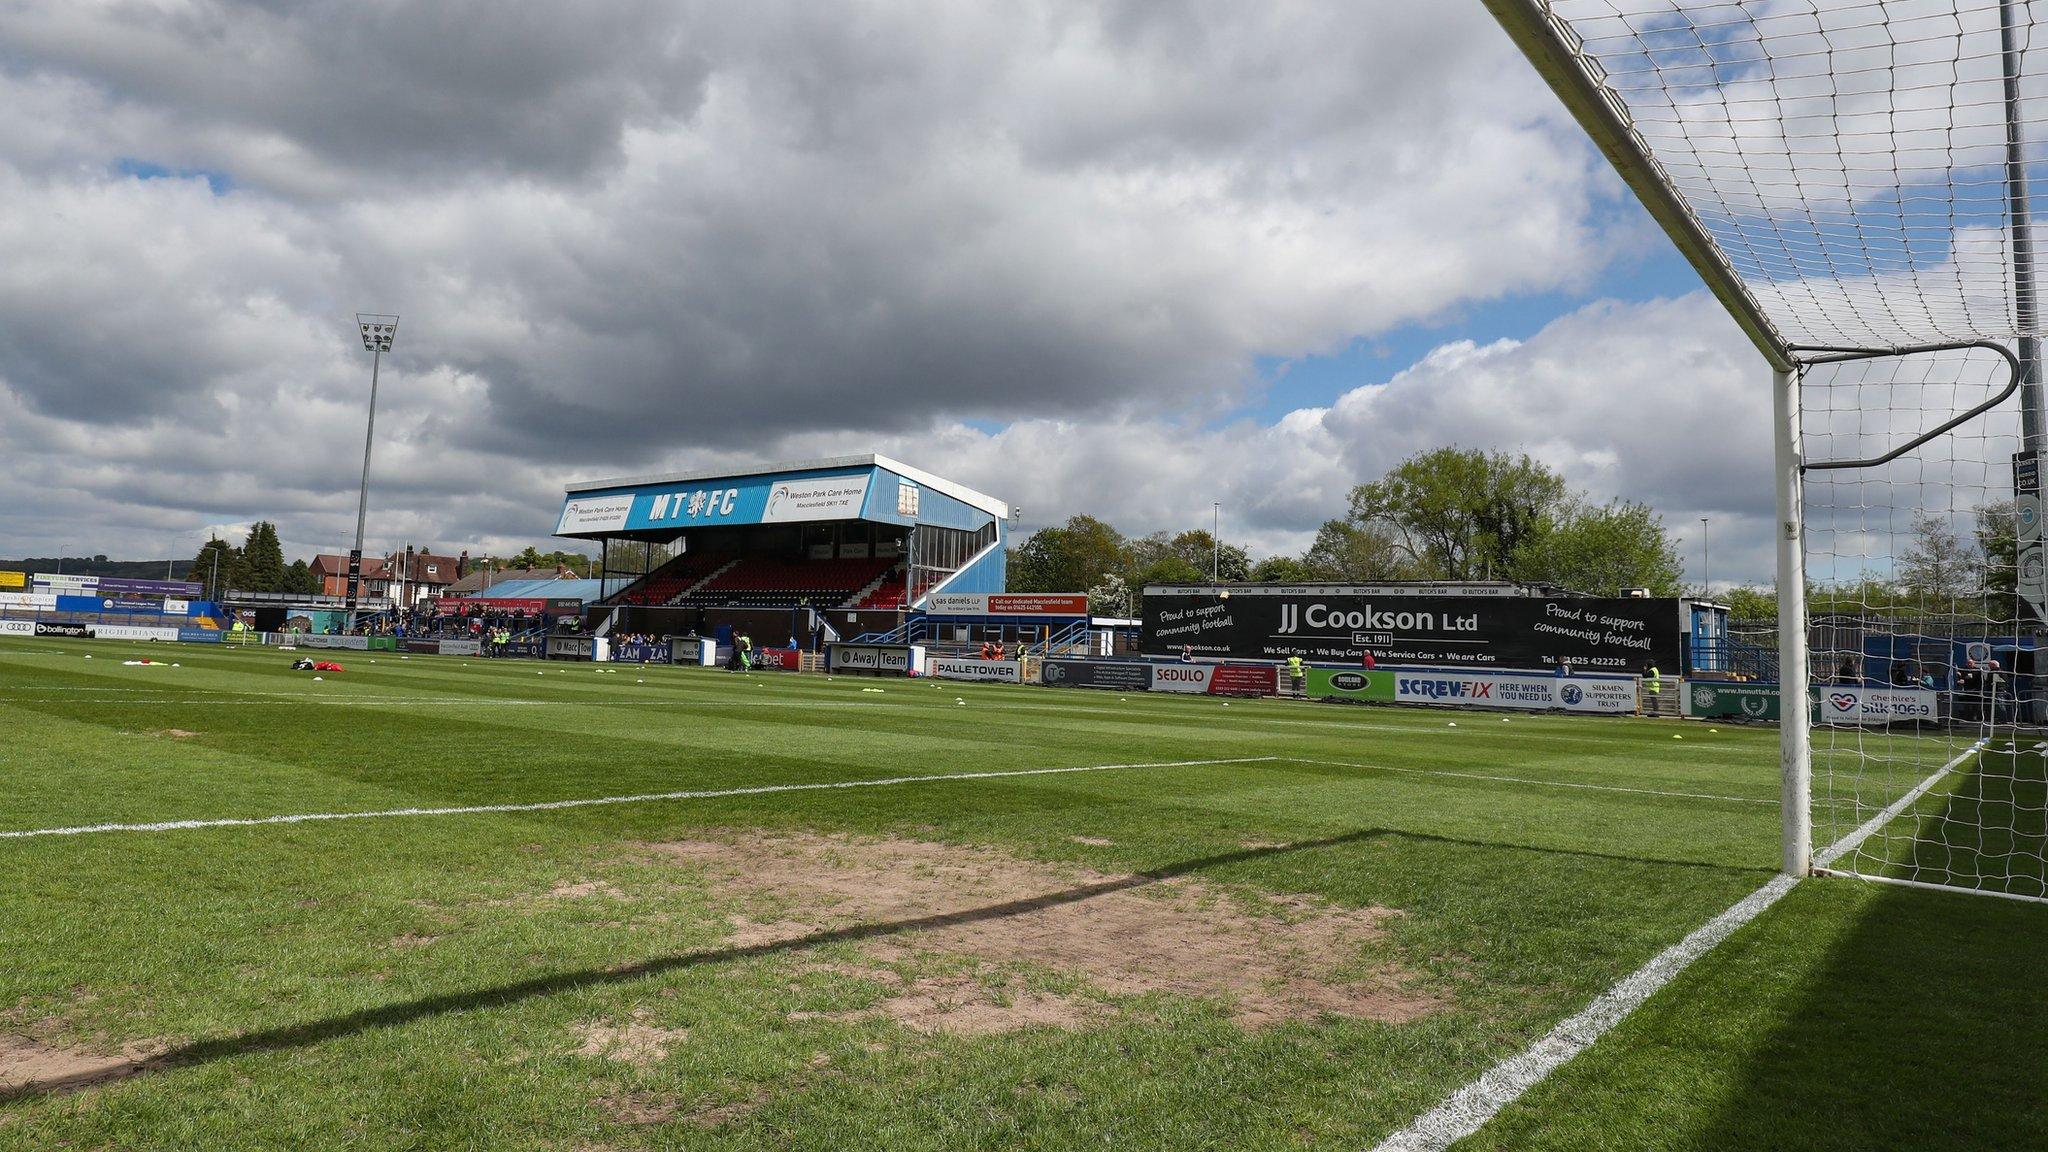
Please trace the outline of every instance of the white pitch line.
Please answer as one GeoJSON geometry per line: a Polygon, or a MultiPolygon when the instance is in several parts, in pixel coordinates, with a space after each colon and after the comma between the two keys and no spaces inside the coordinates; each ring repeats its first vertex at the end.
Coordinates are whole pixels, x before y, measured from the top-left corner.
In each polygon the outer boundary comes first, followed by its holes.
{"type": "Polygon", "coordinates": [[[1695,793],[1621,786],[1545,780],[1444,770],[1434,770],[1363,763],[1289,757],[1282,758],[1293,763],[1353,768],[1365,770],[1536,786],[1648,795],[1663,797],[1777,806],[1778,799],[1695,793]]]}
{"type": "MultiPolygon", "coordinates": [[[[1801,879],[1781,873],[1605,991],[1588,1006],[1557,1025],[1523,1052],[1498,1064],[1374,1147],[1374,1152],[1443,1152],[1459,1141],[1475,1133],[1501,1111],[1596,1042],[1693,963],[1789,893],[1801,879]]],[[[1872,833],[1883,820],[1895,815],[1979,749],[1975,745],[1939,768],[1892,807],[1816,856],[1815,863],[1835,859],[1872,833]]]]}
{"type": "Polygon", "coordinates": [[[551,811],[596,806],[748,796],[794,792],[878,787],[935,782],[1014,778],[1117,770],[1226,765],[1274,761],[1274,756],[1112,764],[895,777],[867,780],[753,786],[729,789],[680,791],[530,803],[394,809],[353,812],[289,814],[249,818],[196,819],[140,823],[119,823],[22,830],[0,831],[0,840],[123,832],[162,832],[212,828],[265,826],[341,820],[551,811]]]}
{"type": "Polygon", "coordinates": [[[1989,738],[1977,741],[1939,768],[1913,788],[1857,828],[1814,857],[1813,867],[1825,870],[1842,857],[1857,849],[1883,826],[1901,814],[1967,759],[1980,753],[1989,738]]]}
{"type": "MultiPolygon", "coordinates": [[[[562,706],[582,708],[686,707],[729,708],[882,708],[911,706],[899,701],[720,700],[691,697],[625,700],[531,699],[495,698],[430,698],[387,696],[330,696],[280,693],[229,699],[198,697],[168,697],[150,696],[113,699],[89,699],[70,701],[74,706],[119,707],[166,704],[256,706],[295,706],[308,701],[322,705],[413,705],[436,708],[518,706],[562,706]]],[[[0,705],[13,701],[33,703],[32,699],[0,696],[0,705]]]]}
{"type": "Polygon", "coordinates": [[[1374,1152],[1440,1152],[1479,1130],[1501,1110],[1586,1049],[1692,963],[1788,893],[1798,880],[1782,873],[1607,990],[1584,1009],[1560,1023],[1528,1049],[1488,1070],[1481,1077],[1457,1090],[1429,1112],[1379,1144],[1374,1152]]]}

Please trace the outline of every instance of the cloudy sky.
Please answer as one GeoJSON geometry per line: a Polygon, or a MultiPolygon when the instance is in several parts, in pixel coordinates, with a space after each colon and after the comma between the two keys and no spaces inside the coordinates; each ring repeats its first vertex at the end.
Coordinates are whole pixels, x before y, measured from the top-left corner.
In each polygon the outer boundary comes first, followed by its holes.
{"type": "Polygon", "coordinates": [[[345,547],[352,528],[370,362],[352,328],[356,310],[404,316],[382,377],[369,544],[502,550],[547,543],[565,480],[879,449],[1021,504],[1026,529],[1088,511],[1133,532],[1204,525],[1220,500],[1226,535],[1261,554],[1299,549],[1350,488],[1414,451],[1446,443],[1532,452],[1596,494],[1651,501],[1698,564],[1698,517],[1712,516],[1715,581],[1769,574],[1768,373],[1477,3],[754,3],[624,0],[572,8],[491,0],[6,0],[0,22],[0,555],[190,556],[208,532],[274,518],[291,553],[345,547]]]}

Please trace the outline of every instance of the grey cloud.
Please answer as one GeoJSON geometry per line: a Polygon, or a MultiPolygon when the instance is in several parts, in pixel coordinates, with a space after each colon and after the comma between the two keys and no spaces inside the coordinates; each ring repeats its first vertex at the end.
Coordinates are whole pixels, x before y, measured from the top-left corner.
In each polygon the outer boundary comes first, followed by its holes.
{"type": "Polygon", "coordinates": [[[203,2],[173,7],[142,3],[26,5],[0,18],[0,60],[10,71],[77,78],[101,90],[115,107],[137,109],[174,130],[166,145],[190,151],[143,160],[226,169],[238,177],[298,187],[365,176],[471,178],[479,173],[575,180],[618,160],[626,126],[691,114],[702,97],[708,65],[686,37],[684,8],[653,0],[572,7],[494,0],[421,4],[203,2]]]}
{"type": "MultiPolygon", "coordinates": [[[[1639,228],[1616,214],[1615,185],[1477,7],[1382,2],[1357,5],[607,5],[569,10],[533,5],[77,5],[48,0],[0,17],[0,312],[0,441],[46,470],[52,508],[123,506],[113,524],[159,523],[167,535],[289,511],[288,537],[333,539],[351,523],[365,365],[346,325],[358,307],[404,314],[380,410],[376,523],[442,542],[542,533],[561,478],[680,462],[888,446],[1047,512],[1103,507],[1140,527],[1184,518],[1221,484],[1242,531],[1275,548],[1294,545],[1378,459],[1369,434],[1375,420],[1416,438],[1452,430],[1456,413],[1421,396],[1437,369],[1375,387],[1399,405],[1350,398],[1267,429],[1234,419],[1258,357],[1319,351],[1491,298],[1585,283],[1639,228]],[[225,195],[201,181],[112,176],[122,158],[231,175],[225,195]]],[[[50,520],[0,511],[0,534],[47,534],[50,520]]],[[[1467,434],[1510,440],[1525,433],[1499,412],[1467,434]]],[[[1642,344],[1629,345],[1645,376],[1665,372],[1642,344]]]]}

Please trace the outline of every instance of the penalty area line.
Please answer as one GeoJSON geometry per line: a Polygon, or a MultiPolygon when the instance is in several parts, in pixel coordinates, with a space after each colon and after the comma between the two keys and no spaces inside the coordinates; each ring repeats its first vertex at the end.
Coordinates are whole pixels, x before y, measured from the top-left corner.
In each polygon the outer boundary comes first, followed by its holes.
{"type": "MultiPolygon", "coordinates": [[[[1789,893],[1802,878],[1781,873],[1606,990],[1585,1008],[1562,1021],[1524,1051],[1497,1064],[1375,1147],[1373,1152],[1441,1152],[1478,1131],[1506,1107],[1591,1046],[1695,962],[1789,893]]],[[[1977,744],[1935,770],[1906,795],[1864,825],[1813,857],[1815,864],[1834,861],[1869,837],[1884,821],[1894,817],[1981,748],[1977,744]]]]}
{"type": "Polygon", "coordinates": [[[249,827],[348,820],[538,812],[611,805],[725,798],[798,792],[881,787],[925,783],[1017,778],[1120,770],[1210,766],[1270,762],[1277,757],[1254,757],[1109,764],[890,777],[880,779],[754,786],[711,790],[690,790],[540,802],[277,815],[261,817],[175,820],[146,823],[110,823],[64,827],[0,831],[0,840],[116,833],[152,833],[214,828],[249,827]]]}

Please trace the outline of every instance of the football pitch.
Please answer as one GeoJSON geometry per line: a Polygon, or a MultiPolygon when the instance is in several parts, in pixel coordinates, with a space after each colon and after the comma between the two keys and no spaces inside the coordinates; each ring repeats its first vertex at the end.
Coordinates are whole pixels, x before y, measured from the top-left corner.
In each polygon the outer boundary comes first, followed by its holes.
{"type": "MultiPolygon", "coordinates": [[[[1373,1148],[1771,880],[1779,861],[1776,730],[891,680],[348,653],[318,681],[275,651],[20,640],[0,652],[0,1148],[753,1149],[1373,1148]]],[[[2048,917],[2039,906],[1836,879],[1802,882],[1458,1148],[2037,1148],[2048,1125],[2048,917]]]]}

